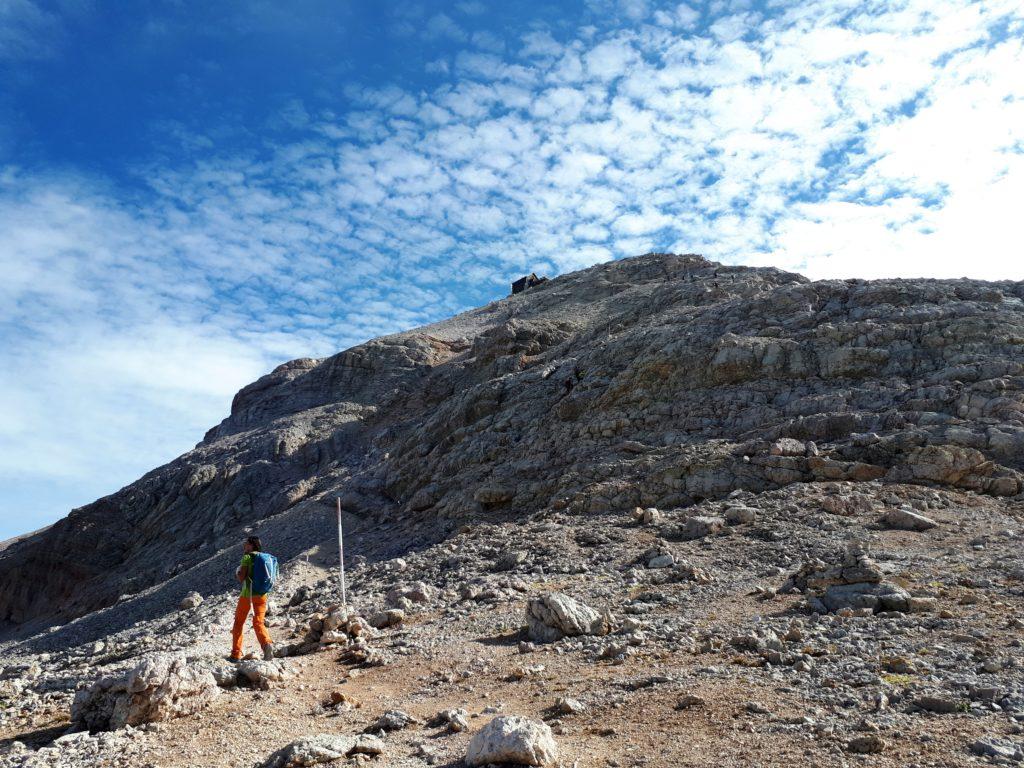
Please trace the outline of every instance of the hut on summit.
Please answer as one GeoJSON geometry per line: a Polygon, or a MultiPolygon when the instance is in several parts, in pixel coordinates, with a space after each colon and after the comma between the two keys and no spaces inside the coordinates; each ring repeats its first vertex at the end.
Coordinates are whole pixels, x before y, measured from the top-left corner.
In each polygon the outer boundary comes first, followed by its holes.
{"type": "Polygon", "coordinates": [[[531,273],[522,277],[515,281],[511,284],[512,294],[517,294],[542,283],[547,281],[548,277],[538,277],[535,273],[531,273]]]}

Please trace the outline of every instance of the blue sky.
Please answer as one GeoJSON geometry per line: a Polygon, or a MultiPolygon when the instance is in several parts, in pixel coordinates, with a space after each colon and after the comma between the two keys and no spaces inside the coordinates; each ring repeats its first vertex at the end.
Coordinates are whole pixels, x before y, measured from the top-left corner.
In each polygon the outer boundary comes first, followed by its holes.
{"type": "Polygon", "coordinates": [[[949,0],[663,3],[645,0],[406,2],[101,3],[88,0],[0,0],[0,539],[40,527],[185,451],[227,413],[233,392],[287,358],[327,355],[381,333],[409,328],[503,296],[510,280],[533,269],[550,275],[649,250],[695,251],[729,263],[780,266],[815,278],[905,276],[1024,278],[1017,218],[1024,191],[1024,15],[1017,2],[949,0]]]}

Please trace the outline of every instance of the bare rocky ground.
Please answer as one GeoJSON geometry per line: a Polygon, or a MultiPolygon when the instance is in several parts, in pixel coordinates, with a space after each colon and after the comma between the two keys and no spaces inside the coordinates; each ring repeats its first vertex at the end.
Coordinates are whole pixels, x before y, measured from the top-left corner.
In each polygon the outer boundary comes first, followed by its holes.
{"type": "Polygon", "coordinates": [[[0,766],[210,766],[303,765],[460,766],[478,752],[485,725],[506,714],[549,725],[561,766],[1010,765],[1024,761],[1023,582],[1021,463],[1024,447],[1024,284],[962,281],[809,282],[774,271],[723,267],[696,257],[653,255],[582,271],[428,329],[379,340],[325,361],[297,361],[238,394],[232,416],[191,453],[53,527],[0,550],[8,638],[0,647],[0,766]],[[285,567],[269,623],[281,658],[271,664],[225,665],[239,537],[256,529],[285,567]],[[109,571],[81,576],[85,595],[47,571],[88,540],[109,571]],[[332,502],[345,501],[351,610],[339,610],[332,502]],[[424,356],[416,365],[381,366],[376,344],[424,356]],[[163,579],[132,570],[156,550],[174,564],[163,579]]]}
{"type": "MultiPolygon", "coordinates": [[[[558,511],[467,527],[446,541],[406,556],[352,569],[353,602],[365,617],[401,604],[402,622],[374,632],[367,644],[377,656],[369,665],[346,658],[349,643],[315,644],[315,652],[284,659],[288,677],[266,689],[231,687],[199,714],[97,736],[97,755],[73,763],[82,733],[54,738],[68,729],[71,692],[83,680],[134,663],[152,649],[178,648],[200,665],[225,650],[231,609],[228,596],[181,611],[139,637],[109,639],[110,650],[88,647],[20,661],[38,665],[38,671],[5,668],[4,765],[122,765],[126,759],[153,766],[252,766],[291,741],[316,733],[356,734],[373,728],[387,712],[400,709],[416,721],[383,737],[385,766],[460,765],[471,734],[497,713],[525,715],[552,724],[563,765],[790,765],[967,765],[994,761],[974,752],[1005,746],[1007,763],[1024,737],[1024,681],[1021,644],[1021,503],[905,485],[817,483],[714,502],[646,524],[627,512],[577,516],[558,511]],[[934,598],[920,613],[843,611],[838,615],[809,613],[805,594],[771,594],[807,559],[840,562],[851,545],[868,549],[883,575],[917,597],[934,598]],[[527,601],[552,592],[566,593],[611,617],[609,634],[531,644],[525,623],[527,601]],[[679,520],[698,512],[714,516],[741,505],[755,517],[696,540],[680,541],[674,532],[679,520]],[[911,506],[938,523],[924,532],[893,530],[880,523],[888,509],[911,506]],[[469,730],[457,734],[431,722],[441,711],[464,708],[469,730]],[[675,567],[647,568],[658,554],[671,554],[675,567]],[[350,703],[331,706],[332,693],[350,703]],[[563,698],[580,703],[561,710],[563,698]]],[[[309,586],[272,617],[272,629],[282,649],[307,637],[309,617],[324,616],[336,598],[336,586],[311,566],[301,572],[309,586]]]]}

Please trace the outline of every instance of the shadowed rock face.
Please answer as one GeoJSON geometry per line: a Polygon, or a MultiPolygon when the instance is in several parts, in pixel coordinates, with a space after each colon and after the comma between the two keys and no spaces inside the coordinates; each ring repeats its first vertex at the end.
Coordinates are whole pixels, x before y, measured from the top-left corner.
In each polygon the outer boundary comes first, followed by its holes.
{"type": "Polygon", "coordinates": [[[585,269],[432,326],[368,342],[324,360],[299,359],[283,365],[236,394],[230,415],[191,451],[111,496],[74,511],[60,523],[0,550],[0,622],[59,622],[109,604],[201,562],[254,524],[294,507],[318,515],[336,494],[351,512],[393,520],[414,517],[436,521],[437,536],[478,515],[514,515],[552,506],[582,513],[637,506],[678,507],[743,488],[755,491],[822,479],[882,480],[951,486],[997,495],[1020,494],[1024,430],[1024,283],[914,280],[812,282],[779,270],[721,266],[697,256],[653,254],[585,269]]]}

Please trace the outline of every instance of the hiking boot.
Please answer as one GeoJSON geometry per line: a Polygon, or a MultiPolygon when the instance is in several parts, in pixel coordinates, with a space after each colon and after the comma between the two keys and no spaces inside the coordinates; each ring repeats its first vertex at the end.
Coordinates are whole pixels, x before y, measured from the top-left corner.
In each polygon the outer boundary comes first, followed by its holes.
{"type": "Polygon", "coordinates": [[[273,660],[274,656],[274,648],[272,643],[269,643],[263,647],[263,660],[268,661],[273,660]]]}
{"type": "Polygon", "coordinates": [[[230,657],[226,657],[226,660],[234,664],[239,664],[242,660],[241,658],[232,656],[228,656],[230,657]]]}

